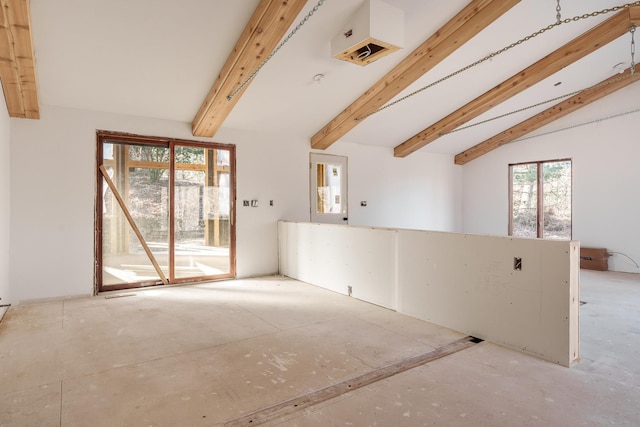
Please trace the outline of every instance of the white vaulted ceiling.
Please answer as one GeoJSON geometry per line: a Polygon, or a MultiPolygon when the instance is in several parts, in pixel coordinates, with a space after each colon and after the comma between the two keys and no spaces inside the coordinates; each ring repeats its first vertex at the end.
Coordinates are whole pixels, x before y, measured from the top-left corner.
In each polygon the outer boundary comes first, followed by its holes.
{"type": "MultiPolygon", "coordinates": [[[[258,4],[260,0],[55,0],[31,0],[31,16],[38,91],[41,104],[119,113],[187,122],[191,123],[258,4]]],[[[329,43],[364,0],[325,0],[318,10],[258,73],[223,123],[224,127],[291,134],[309,139],[471,2],[467,0],[384,0],[405,12],[405,48],[364,67],[333,59],[329,43]],[[319,82],[313,81],[316,74],[325,75],[319,82]]],[[[351,142],[393,148],[615,14],[610,13],[561,25],[366,119],[341,138],[351,142]]],[[[396,97],[402,96],[435,81],[556,21],[556,0],[523,0],[429,71],[396,97]]],[[[614,65],[622,62],[627,69],[631,61],[629,33],[620,37],[477,118],[482,120],[590,86],[615,75],[614,65]]],[[[455,155],[553,105],[545,105],[436,139],[421,150],[455,155]]],[[[625,4],[624,0],[561,0],[562,19],[625,4]]],[[[621,110],[640,107],[640,82],[623,89],[629,93],[629,104],[620,106],[621,110]]],[[[294,27],[318,1],[309,0],[294,21],[294,27]]],[[[640,32],[635,37],[640,45],[640,32]]]]}

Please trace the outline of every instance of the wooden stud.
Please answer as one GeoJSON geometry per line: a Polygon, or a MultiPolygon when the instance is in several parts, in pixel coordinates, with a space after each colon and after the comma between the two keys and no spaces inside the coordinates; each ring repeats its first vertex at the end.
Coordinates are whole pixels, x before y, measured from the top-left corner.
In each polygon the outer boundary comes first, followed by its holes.
{"type": "Polygon", "coordinates": [[[441,136],[453,130],[494,107],[504,101],[541,81],[619,37],[629,30],[629,12],[624,10],[593,28],[495,87],[399,145],[395,147],[394,152],[395,157],[405,157],[432,142],[441,136]]]}
{"type": "Polygon", "coordinates": [[[251,82],[247,83],[245,87],[230,100],[226,98],[233,93],[263,62],[275,49],[307,1],[303,0],[290,0],[286,1],[272,0],[261,0],[212,87],[192,123],[192,132],[194,136],[201,136],[212,137],[217,131],[251,82]]]}
{"type": "Polygon", "coordinates": [[[0,78],[4,92],[9,117],[30,118],[39,119],[39,106],[35,73],[35,65],[31,32],[31,26],[28,0],[0,0],[0,78]]]}
{"type": "Polygon", "coordinates": [[[403,60],[355,101],[314,135],[311,140],[311,146],[315,149],[326,149],[359,123],[356,119],[364,117],[374,112],[434,67],[461,46],[472,38],[519,2],[521,0],[474,0],[403,60]]]}
{"type": "Polygon", "coordinates": [[[614,92],[640,80],[640,64],[635,66],[635,71],[633,76],[629,76],[631,70],[627,70],[621,80],[611,83],[606,83],[621,78],[620,74],[602,82],[602,86],[586,90],[500,133],[474,146],[455,156],[455,164],[459,165],[463,165],[501,146],[517,139],[539,128],[573,112],[614,92]]]}

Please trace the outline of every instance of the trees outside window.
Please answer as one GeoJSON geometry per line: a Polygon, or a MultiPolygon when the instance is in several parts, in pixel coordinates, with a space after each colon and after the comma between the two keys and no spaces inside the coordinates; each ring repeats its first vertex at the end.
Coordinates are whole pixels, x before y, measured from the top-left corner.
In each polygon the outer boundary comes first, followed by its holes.
{"type": "Polygon", "coordinates": [[[98,131],[96,183],[97,187],[96,214],[95,278],[96,290],[101,291],[235,277],[235,235],[233,203],[235,199],[235,147],[231,145],[98,131]]]}
{"type": "Polygon", "coordinates": [[[509,235],[516,237],[523,237],[570,240],[572,227],[571,216],[571,160],[564,160],[542,161],[510,165],[510,208],[509,235]]]}

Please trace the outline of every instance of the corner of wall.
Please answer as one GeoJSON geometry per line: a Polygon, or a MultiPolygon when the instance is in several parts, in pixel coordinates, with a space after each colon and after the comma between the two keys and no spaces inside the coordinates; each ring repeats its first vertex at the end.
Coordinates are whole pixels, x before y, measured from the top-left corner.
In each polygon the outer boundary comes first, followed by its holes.
{"type": "Polygon", "coordinates": [[[0,85],[0,93],[2,100],[0,103],[0,306],[10,305],[11,301],[9,282],[9,270],[10,264],[9,260],[10,252],[9,248],[10,242],[10,120],[4,97],[4,93],[0,85]]]}

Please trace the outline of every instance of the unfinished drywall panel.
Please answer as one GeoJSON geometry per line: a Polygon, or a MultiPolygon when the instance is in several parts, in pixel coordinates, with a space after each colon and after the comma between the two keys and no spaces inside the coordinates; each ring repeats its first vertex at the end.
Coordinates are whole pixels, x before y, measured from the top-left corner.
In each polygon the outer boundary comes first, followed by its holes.
{"type": "Polygon", "coordinates": [[[284,275],[345,294],[345,287],[352,286],[354,296],[373,303],[499,344],[569,367],[579,360],[579,246],[577,242],[486,236],[441,232],[302,223],[279,222],[280,272],[284,275]]]}
{"type": "Polygon", "coordinates": [[[392,230],[363,227],[346,227],[338,225],[307,223],[279,222],[280,258],[280,273],[343,294],[350,294],[354,297],[388,308],[395,308],[395,246],[396,232],[392,230]]]}
{"type": "Polygon", "coordinates": [[[572,256],[576,242],[528,239],[419,231],[399,231],[398,247],[399,310],[410,315],[546,359],[565,366],[571,366],[578,357],[570,352],[570,336],[578,331],[571,331],[571,295],[578,292],[572,273],[572,256]]]}
{"type": "Polygon", "coordinates": [[[10,258],[10,121],[4,98],[3,90],[0,84],[0,306],[12,303],[9,286],[10,281],[9,276],[10,258]]]}
{"type": "MultiPolygon", "coordinates": [[[[396,309],[395,297],[396,249],[397,230],[363,227],[349,227],[347,240],[341,255],[344,265],[344,272],[352,291],[352,296],[387,308],[396,309]],[[358,256],[350,256],[355,253],[358,256]]],[[[340,228],[338,225],[335,237],[340,240],[340,228]]]]}

